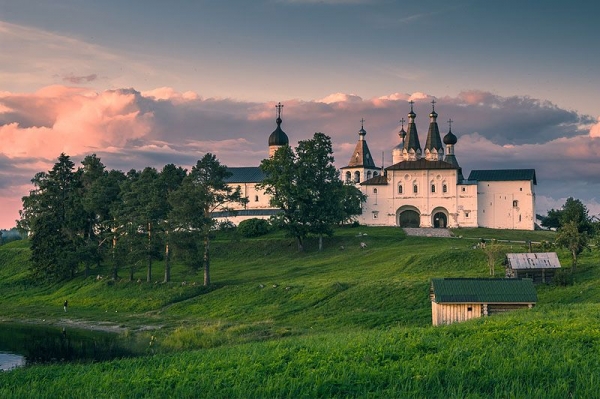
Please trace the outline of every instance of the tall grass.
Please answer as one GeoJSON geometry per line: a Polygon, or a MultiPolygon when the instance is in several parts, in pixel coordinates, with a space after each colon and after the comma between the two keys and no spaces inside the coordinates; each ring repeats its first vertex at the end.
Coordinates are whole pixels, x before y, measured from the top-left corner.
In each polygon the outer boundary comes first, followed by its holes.
{"type": "MultiPolygon", "coordinates": [[[[60,325],[65,318],[93,323],[99,321],[114,323],[150,342],[147,357],[87,365],[38,366],[0,374],[0,397],[458,397],[594,397],[600,349],[600,284],[599,252],[583,252],[572,287],[538,286],[538,304],[535,309],[443,327],[431,328],[431,306],[427,295],[431,277],[488,277],[487,256],[479,249],[473,248],[480,229],[461,232],[464,238],[407,238],[399,228],[339,229],[319,253],[316,241],[309,240],[303,253],[297,252],[294,242],[278,233],[250,240],[231,235],[215,238],[211,279],[216,283],[209,289],[200,286],[201,276],[183,265],[174,264],[171,284],[77,277],[71,281],[45,285],[27,279],[27,243],[13,243],[0,247],[0,314],[2,318],[60,325]],[[62,301],[67,297],[71,305],[67,316],[62,309],[62,301]]],[[[527,252],[527,241],[542,241],[551,233],[484,230],[484,238],[498,238],[509,252],[527,252]]],[[[568,265],[569,254],[558,249],[560,260],[568,265]]],[[[109,266],[94,271],[94,275],[109,275],[109,266]]],[[[153,270],[161,277],[162,266],[159,262],[153,270]]],[[[143,269],[133,278],[145,280],[143,269]]]]}

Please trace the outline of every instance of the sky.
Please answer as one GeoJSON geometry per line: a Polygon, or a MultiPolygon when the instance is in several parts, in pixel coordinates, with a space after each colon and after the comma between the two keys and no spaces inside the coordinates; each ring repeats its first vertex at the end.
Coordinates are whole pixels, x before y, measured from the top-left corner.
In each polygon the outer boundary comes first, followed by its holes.
{"type": "Polygon", "coordinates": [[[61,153],[68,154],[78,167],[86,155],[97,154],[108,169],[129,170],[172,163],[189,169],[208,151],[227,166],[257,166],[268,154],[267,139],[275,127],[276,103],[283,103],[282,126],[293,146],[320,131],[332,137],[336,167],[346,166],[356,142],[363,117],[367,143],[379,167],[391,165],[391,149],[401,141],[397,135],[413,101],[420,141],[424,143],[433,99],[441,133],[445,134],[452,118],[452,131],[459,139],[454,151],[466,177],[474,169],[535,168],[537,177],[536,204],[539,215],[561,206],[569,196],[583,200],[592,215],[600,214],[600,34],[597,27],[600,3],[585,1],[505,1],[297,0],[130,0],[52,0],[0,0],[0,229],[14,227],[23,197],[33,188],[31,180],[37,172],[50,170],[61,153]]]}

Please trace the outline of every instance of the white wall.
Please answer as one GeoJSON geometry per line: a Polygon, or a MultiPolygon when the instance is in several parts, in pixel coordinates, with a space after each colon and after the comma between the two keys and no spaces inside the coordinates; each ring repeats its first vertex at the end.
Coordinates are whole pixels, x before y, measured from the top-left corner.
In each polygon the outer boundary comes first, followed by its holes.
{"type": "Polygon", "coordinates": [[[484,227],[503,229],[512,229],[533,230],[535,221],[535,196],[532,181],[497,181],[492,182],[480,181],[477,186],[478,188],[478,214],[479,226],[484,227]]]}
{"type": "Polygon", "coordinates": [[[388,185],[361,186],[361,191],[367,196],[367,200],[363,207],[363,213],[358,219],[360,223],[368,225],[382,225],[393,226],[397,225],[397,217],[400,208],[417,210],[421,216],[420,223],[421,227],[433,227],[433,214],[441,211],[447,215],[447,227],[477,227],[477,187],[473,185],[457,185],[457,170],[396,170],[387,172],[388,185]],[[417,188],[417,193],[413,192],[415,184],[417,188]],[[398,191],[402,184],[402,194],[398,191]],[[446,185],[446,192],[442,189],[446,185]],[[434,185],[435,191],[431,192],[434,185]]]}

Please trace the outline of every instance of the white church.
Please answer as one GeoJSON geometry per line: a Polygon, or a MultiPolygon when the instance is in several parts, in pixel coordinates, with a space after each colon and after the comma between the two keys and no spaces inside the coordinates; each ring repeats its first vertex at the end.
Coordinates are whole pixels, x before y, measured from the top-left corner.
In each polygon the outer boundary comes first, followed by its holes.
{"type": "MultiPolygon", "coordinates": [[[[400,134],[400,143],[392,149],[392,165],[385,168],[377,167],[367,145],[364,125],[359,131],[359,138],[355,149],[347,165],[339,169],[342,179],[349,184],[354,184],[368,197],[357,220],[360,224],[378,226],[451,228],[464,227],[483,227],[505,229],[533,230],[535,219],[535,192],[536,178],[534,169],[474,170],[465,179],[453,150],[458,140],[451,130],[441,139],[433,100],[425,148],[421,148],[411,100],[407,131],[402,127],[400,134]]],[[[265,178],[259,167],[233,167],[228,169],[233,175],[227,180],[230,185],[241,188],[242,194],[250,200],[243,209],[237,209],[237,216],[229,216],[224,212],[215,215],[229,220],[236,224],[248,218],[266,218],[279,212],[270,206],[268,196],[255,186],[265,178]]],[[[277,104],[277,127],[269,137],[269,154],[271,157],[280,146],[289,145],[288,137],[281,128],[281,104],[277,104]]]]}

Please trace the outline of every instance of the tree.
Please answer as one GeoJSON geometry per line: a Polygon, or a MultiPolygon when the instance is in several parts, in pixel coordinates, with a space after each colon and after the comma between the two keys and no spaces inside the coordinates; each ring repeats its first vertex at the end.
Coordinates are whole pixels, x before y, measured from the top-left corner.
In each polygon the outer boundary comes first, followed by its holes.
{"type": "Polygon", "coordinates": [[[31,235],[31,251],[32,271],[34,275],[51,279],[59,279],[73,276],[77,269],[81,260],[81,248],[85,244],[81,234],[85,227],[85,213],[81,200],[82,189],[79,171],[75,172],[73,163],[67,155],[63,153],[50,171],[37,173],[32,180],[35,189],[30,192],[30,196],[23,197],[23,209],[20,214],[21,218],[18,224],[19,228],[28,231],[31,235]]]}
{"type": "Polygon", "coordinates": [[[591,235],[593,234],[593,225],[586,206],[580,201],[580,200],[569,197],[563,206],[558,210],[552,209],[548,212],[547,216],[542,219],[542,226],[548,228],[553,228],[558,229],[570,222],[575,222],[579,231],[582,232],[584,231],[591,235]]]}
{"type": "Polygon", "coordinates": [[[169,196],[169,201],[172,207],[169,218],[177,229],[193,235],[197,235],[203,240],[203,254],[204,286],[210,285],[210,233],[216,222],[211,214],[218,209],[223,209],[234,203],[247,204],[247,198],[243,198],[239,187],[235,189],[227,185],[226,180],[231,175],[226,166],[220,164],[215,155],[208,153],[192,168],[190,173],[184,178],[180,187],[169,196]]]}
{"type": "Polygon", "coordinates": [[[495,266],[497,262],[500,257],[505,255],[503,248],[497,241],[498,240],[492,239],[487,244],[483,238],[481,241],[481,247],[486,256],[490,275],[493,276],[495,275],[495,266]]]}
{"type": "Polygon", "coordinates": [[[323,133],[315,133],[312,139],[300,142],[295,153],[288,145],[277,150],[273,157],[262,161],[261,168],[267,176],[259,186],[271,197],[271,205],[281,210],[278,219],[280,223],[297,242],[298,250],[303,251],[303,242],[309,233],[319,236],[319,249],[322,249],[322,237],[333,233],[332,226],[347,220],[361,211],[361,203],[366,198],[356,189],[351,189],[343,184],[333,163],[331,139],[323,133]]]}
{"type": "Polygon", "coordinates": [[[302,213],[304,200],[308,190],[302,186],[308,182],[299,180],[298,166],[298,159],[292,148],[286,145],[278,149],[271,158],[265,159],[261,162],[260,167],[267,177],[257,186],[262,189],[271,197],[270,204],[282,211],[276,217],[276,222],[287,231],[287,233],[296,239],[299,252],[303,250],[303,241],[309,231],[306,219],[302,213]]]}
{"type": "Polygon", "coordinates": [[[172,207],[168,200],[169,196],[180,187],[187,173],[185,169],[177,167],[173,164],[169,164],[164,166],[160,174],[158,183],[160,206],[160,215],[161,221],[160,226],[160,230],[164,235],[164,245],[165,267],[164,282],[169,282],[171,274],[171,262],[170,244],[173,233],[173,225],[168,217],[172,207]]]}
{"type": "Polygon", "coordinates": [[[576,270],[578,255],[583,252],[584,249],[589,249],[589,239],[587,231],[579,231],[577,224],[577,221],[573,220],[563,225],[558,231],[556,239],[556,244],[569,250],[572,256],[572,273],[576,270]]]}

